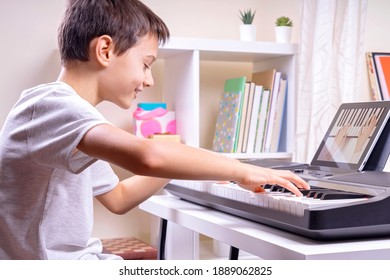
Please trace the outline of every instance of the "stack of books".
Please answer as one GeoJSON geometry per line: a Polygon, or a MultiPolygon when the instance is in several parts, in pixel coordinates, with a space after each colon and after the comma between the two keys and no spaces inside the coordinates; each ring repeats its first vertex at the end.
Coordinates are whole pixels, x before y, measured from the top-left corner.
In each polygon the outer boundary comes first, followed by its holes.
{"type": "Polygon", "coordinates": [[[278,152],[283,119],[286,104],[287,86],[287,79],[283,73],[271,68],[270,70],[253,73],[251,81],[247,81],[246,77],[241,77],[229,79],[225,81],[224,91],[221,96],[220,101],[212,150],[224,153],[257,153],[278,152]]]}

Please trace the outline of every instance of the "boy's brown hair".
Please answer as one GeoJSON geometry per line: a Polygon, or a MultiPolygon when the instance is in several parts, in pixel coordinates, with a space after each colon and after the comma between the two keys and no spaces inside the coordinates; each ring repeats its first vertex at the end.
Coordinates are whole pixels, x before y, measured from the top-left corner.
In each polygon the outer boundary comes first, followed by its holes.
{"type": "Polygon", "coordinates": [[[164,44],[169,38],[169,30],[163,21],[152,11],[148,7],[138,0],[68,0],[66,9],[63,20],[58,29],[58,41],[62,65],[74,60],[85,61],[89,61],[89,44],[95,38],[104,35],[109,35],[113,40],[115,46],[114,50],[115,54],[120,55],[124,53],[138,42],[139,38],[144,36],[150,33],[157,36],[159,43],[164,44]]]}

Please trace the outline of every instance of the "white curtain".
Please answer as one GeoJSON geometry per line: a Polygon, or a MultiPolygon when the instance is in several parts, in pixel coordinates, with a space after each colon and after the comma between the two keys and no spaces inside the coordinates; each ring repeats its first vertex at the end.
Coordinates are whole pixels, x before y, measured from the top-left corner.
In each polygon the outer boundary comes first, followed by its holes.
{"type": "Polygon", "coordinates": [[[365,68],[364,50],[363,41],[367,0],[302,0],[302,29],[300,39],[300,51],[298,67],[297,109],[296,128],[297,135],[295,143],[296,152],[294,160],[301,162],[310,162],[326,131],[339,105],[344,102],[358,101],[358,94],[362,75],[366,75],[365,68]]]}

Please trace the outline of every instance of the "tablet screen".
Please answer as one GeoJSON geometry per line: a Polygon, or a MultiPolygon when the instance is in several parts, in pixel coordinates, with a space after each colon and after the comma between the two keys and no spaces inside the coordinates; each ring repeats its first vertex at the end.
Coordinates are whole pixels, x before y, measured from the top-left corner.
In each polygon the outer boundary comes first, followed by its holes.
{"type": "Polygon", "coordinates": [[[340,106],[313,159],[310,165],[332,167],[361,171],[362,170],[389,118],[390,101],[374,101],[372,102],[345,103],[340,106]]]}

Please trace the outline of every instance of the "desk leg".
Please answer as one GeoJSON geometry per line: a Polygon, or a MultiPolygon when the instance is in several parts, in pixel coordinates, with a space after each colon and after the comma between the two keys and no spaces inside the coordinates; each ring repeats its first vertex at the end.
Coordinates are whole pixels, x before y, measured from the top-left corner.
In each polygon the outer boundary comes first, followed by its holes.
{"type": "Polygon", "coordinates": [[[158,260],[173,259],[183,259],[187,260],[192,259],[199,259],[199,234],[191,230],[178,225],[167,220],[161,217],[160,222],[160,229],[159,231],[160,235],[158,241],[158,260]],[[171,225],[168,227],[168,223],[171,225]]]}
{"type": "Polygon", "coordinates": [[[238,260],[239,253],[239,249],[235,247],[231,246],[230,245],[229,260],[238,260]]]}
{"type": "Polygon", "coordinates": [[[160,260],[164,260],[165,258],[165,247],[166,243],[167,225],[167,221],[168,220],[161,218],[160,223],[160,234],[158,248],[158,259],[160,260]]]}

